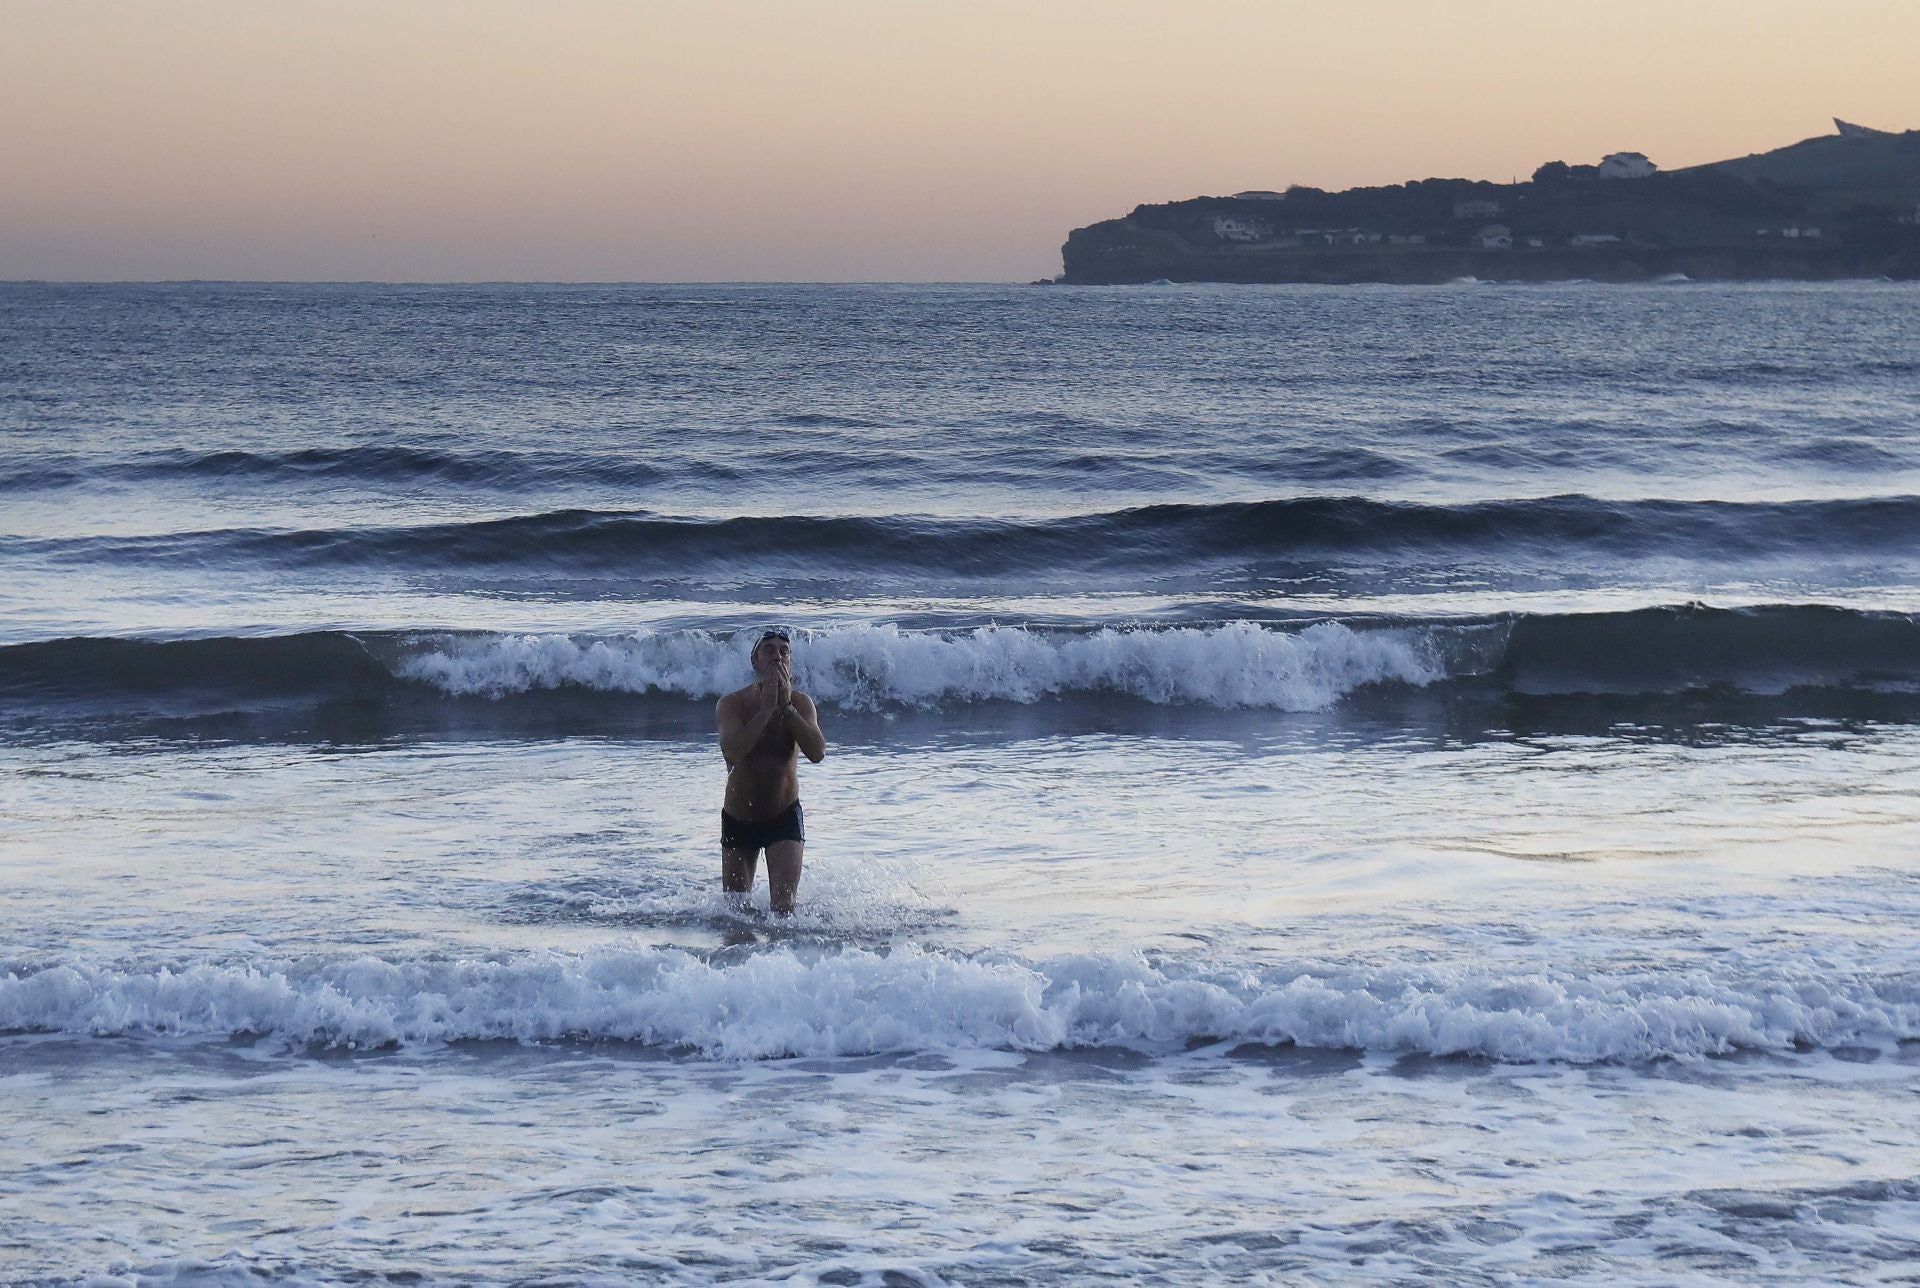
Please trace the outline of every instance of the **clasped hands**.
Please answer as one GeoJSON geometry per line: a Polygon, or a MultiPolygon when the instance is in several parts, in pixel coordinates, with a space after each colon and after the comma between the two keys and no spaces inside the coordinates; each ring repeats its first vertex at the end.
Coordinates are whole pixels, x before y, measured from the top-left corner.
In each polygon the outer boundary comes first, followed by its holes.
{"type": "Polygon", "coordinates": [[[773,675],[761,681],[759,686],[763,698],[768,704],[769,709],[782,715],[792,702],[793,689],[790,675],[784,668],[776,671],[773,675]]]}

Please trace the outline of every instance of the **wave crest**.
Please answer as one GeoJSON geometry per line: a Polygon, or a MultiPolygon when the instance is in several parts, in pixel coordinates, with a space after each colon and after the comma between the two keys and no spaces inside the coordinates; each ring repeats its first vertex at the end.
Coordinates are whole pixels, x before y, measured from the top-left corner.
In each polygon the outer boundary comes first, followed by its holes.
{"type": "MultiPolygon", "coordinates": [[[[911,631],[886,622],[852,623],[805,631],[796,652],[796,680],[819,701],[848,710],[1119,695],[1159,704],[1300,711],[1323,710],[1358,692],[1465,682],[1519,695],[1638,695],[1692,692],[1768,696],[1809,689],[1874,695],[1891,717],[1908,718],[1920,686],[1920,621],[1913,614],[1802,604],[1732,608],[1680,605],[1616,612],[1502,615],[1489,618],[1356,618],[1316,622],[980,626],[911,631]]],[[[692,629],[605,635],[323,631],[294,635],[166,640],[78,638],[0,646],[0,696],[103,703],[124,713],[141,697],[168,709],[232,710],[286,702],[459,700],[567,691],[709,700],[751,681],[747,657],[755,633],[692,629]]]]}
{"type": "MultiPolygon", "coordinates": [[[[1069,692],[1115,692],[1158,703],[1321,710],[1364,684],[1430,684],[1456,672],[1464,655],[1486,652],[1457,628],[1450,640],[1419,629],[1356,629],[1340,623],[1320,623],[1298,631],[1278,631],[1243,622],[1206,627],[1100,629],[1083,633],[1051,633],[995,624],[957,633],[909,632],[892,625],[854,625],[810,633],[796,657],[795,682],[818,700],[853,708],[994,700],[1029,702],[1069,692]]],[[[717,635],[671,634],[585,641],[562,635],[505,636],[452,641],[402,660],[397,674],[456,695],[497,695],[571,686],[632,693],[661,692],[715,698],[745,682],[744,644],[717,635]]],[[[1505,628],[1481,626],[1485,644],[1497,646],[1505,628]]]]}
{"type": "Polygon", "coordinates": [[[298,568],[380,566],[444,569],[562,567],[571,573],[676,578],[804,573],[809,578],[960,577],[1120,578],[1320,565],[1361,555],[1402,561],[1471,555],[1562,562],[1571,558],[1672,558],[1677,551],[1700,563],[1908,554],[1920,531],[1920,498],[1910,496],[1792,501],[1616,500],[1572,495],[1432,504],[1334,495],[1210,503],[1171,503],[1042,519],[959,518],[904,514],[876,516],[745,515],[723,518],[636,511],[566,509],[477,520],[402,526],[285,529],[241,528],[114,536],[4,537],[4,549],[73,564],[178,559],[298,568]]]}
{"type": "Polygon", "coordinates": [[[210,964],[123,970],[75,962],[0,976],[0,1030],[90,1034],[271,1035],[299,1043],[364,1046],[474,1040],[621,1040],[741,1060],[918,1050],[1164,1047],[1212,1041],[1582,1063],[1895,1043],[1920,1037],[1920,984],[1912,976],[1822,975],[1777,965],[1762,978],[1726,979],[1695,971],[1588,976],[1316,965],[1238,970],[1153,962],[1137,954],[1077,956],[1039,963],[906,947],[887,953],[858,949],[812,957],[782,948],[734,960],[654,948],[448,961],[353,960],[210,964]]]}

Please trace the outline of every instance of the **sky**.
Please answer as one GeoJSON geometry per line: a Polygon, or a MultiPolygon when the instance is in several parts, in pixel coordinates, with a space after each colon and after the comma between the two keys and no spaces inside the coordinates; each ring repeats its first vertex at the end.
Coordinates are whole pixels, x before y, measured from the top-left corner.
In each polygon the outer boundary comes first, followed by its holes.
{"type": "Polygon", "coordinates": [[[1508,181],[1551,159],[1590,163],[1609,151],[1642,150],[1667,169],[1747,154],[1830,131],[1833,115],[1886,129],[1920,128],[1919,0],[751,0],[0,0],[0,280],[1018,281],[1056,273],[1066,232],[1148,202],[1302,183],[1329,189],[1439,175],[1508,181]]]}

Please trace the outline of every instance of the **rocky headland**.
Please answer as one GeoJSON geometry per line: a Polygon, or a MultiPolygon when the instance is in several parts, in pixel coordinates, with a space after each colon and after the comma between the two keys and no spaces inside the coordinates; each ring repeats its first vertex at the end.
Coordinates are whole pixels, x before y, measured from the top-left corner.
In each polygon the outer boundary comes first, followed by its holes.
{"type": "Polygon", "coordinates": [[[1697,280],[1920,278],[1920,131],[1893,133],[1836,122],[1836,132],[1761,154],[1666,172],[1639,153],[1615,153],[1594,166],[1547,162],[1526,182],[1507,184],[1440,178],[1334,192],[1300,186],[1136,207],[1129,215],[1073,230],[1064,245],[1062,282],[1072,284],[1171,282],[1322,283],[1441,283],[1468,278],[1508,281],[1590,280],[1626,283],[1681,276],[1697,280]]]}

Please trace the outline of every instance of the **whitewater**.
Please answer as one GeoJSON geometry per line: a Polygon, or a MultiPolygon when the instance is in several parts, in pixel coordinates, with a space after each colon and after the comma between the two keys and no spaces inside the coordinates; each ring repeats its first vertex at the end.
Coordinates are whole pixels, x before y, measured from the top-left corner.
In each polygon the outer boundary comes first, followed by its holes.
{"type": "Polygon", "coordinates": [[[0,878],[0,1282],[31,1284],[1890,1283],[1920,1263],[1920,502],[1920,322],[1910,285],[1716,285],[1281,288],[0,286],[0,878]],[[800,774],[809,837],[797,915],[720,896],[714,701],[748,680],[747,651],[767,623],[786,625],[831,751],[800,774]]]}

